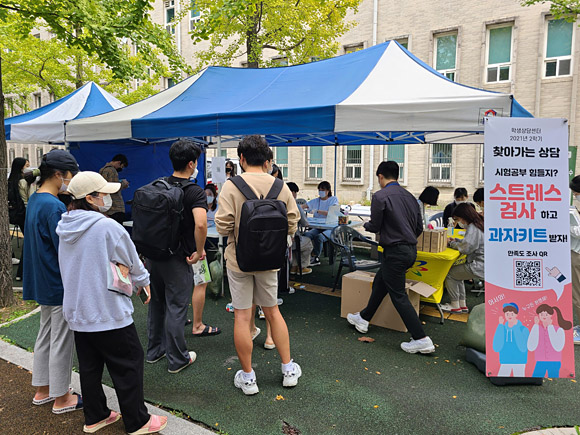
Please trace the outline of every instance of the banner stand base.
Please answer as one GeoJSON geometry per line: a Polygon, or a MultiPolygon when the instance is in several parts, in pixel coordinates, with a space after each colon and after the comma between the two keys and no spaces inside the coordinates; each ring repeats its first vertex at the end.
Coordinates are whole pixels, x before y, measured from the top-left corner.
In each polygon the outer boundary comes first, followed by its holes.
{"type": "MultiPolygon", "coordinates": [[[[509,377],[489,377],[490,382],[494,385],[498,386],[515,385],[535,385],[539,386],[543,385],[543,378],[509,377]]],[[[466,347],[466,361],[475,365],[478,369],[480,371],[485,374],[486,366],[486,357],[485,353],[480,352],[472,348],[466,347]]]]}

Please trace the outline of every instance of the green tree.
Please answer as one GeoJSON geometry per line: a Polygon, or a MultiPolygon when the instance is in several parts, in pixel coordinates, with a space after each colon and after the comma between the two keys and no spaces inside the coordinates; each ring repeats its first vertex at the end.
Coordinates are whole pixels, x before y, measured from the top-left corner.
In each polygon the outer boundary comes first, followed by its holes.
{"type": "Polygon", "coordinates": [[[521,4],[525,6],[529,6],[533,5],[538,4],[550,3],[550,13],[557,19],[563,18],[569,21],[575,21],[577,14],[580,14],[580,0],[554,0],[550,1],[544,0],[522,0],[521,4]]]}
{"type": "Polygon", "coordinates": [[[348,11],[358,11],[359,0],[196,0],[192,4],[195,13],[200,13],[199,20],[190,34],[194,44],[204,41],[209,41],[209,47],[196,53],[199,69],[210,64],[228,66],[237,58],[247,55],[248,67],[255,68],[281,65],[276,60],[268,59],[264,56],[264,50],[271,49],[287,59],[289,64],[297,64],[309,62],[314,59],[328,58],[336,55],[339,46],[336,39],[355,26],[355,22],[346,22],[345,18],[348,11]]]}
{"type": "MultiPolygon", "coordinates": [[[[58,41],[62,41],[69,48],[82,50],[89,57],[93,56],[110,70],[115,79],[126,80],[136,77],[143,73],[143,65],[148,65],[155,71],[162,70],[161,64],[166,63],[172,76],[178,78],[183,71],[189,72],[189,68],[178,53],[171,37],[162,26],[153,23],[148,15],[152,1],[146,0],[0,0],[0,23],[8,24],[16,20],[20,22],[17,35],[26,39],[32,30],[40,26],[49,30],[58,41]],[[133,62],[127,47],[127,41],[132,41],[144,64],[133,62]]],[[[0,307],[10,305],[13,301],[11,273],[11,248],[7,207],[3,206],[0,210],[0,307]]],[[[0,52],[0,123],[0,179],[7,180],[7,148],[5,139],[4,110],[5,105],[1,74],[4,62],[2,58],[6,52],[0,52]]],[[[7,204],[7,186],[5,182],[0,182],[0,204],[7,204]]]]}

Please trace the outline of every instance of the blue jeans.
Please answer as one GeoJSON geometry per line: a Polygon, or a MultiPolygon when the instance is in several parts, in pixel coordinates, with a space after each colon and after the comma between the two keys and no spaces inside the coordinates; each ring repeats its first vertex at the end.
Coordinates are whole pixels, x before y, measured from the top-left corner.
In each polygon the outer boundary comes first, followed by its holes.
{"type": "Polygon", "coordinates": [[[330,239],[331,230],[312,229],[304,234],[304,236],[309,238],[312,240],[313,246],[312,256],[319,257],[322,251],[323,242],[330,239]]]}
{"type": "Polygon", "coordinates": [[[561,362],[557,361],[537,361],[533,372],[532,377],[545,377],[547,370],[547,376],[552,378],[553,377],[558,377],[561,365],[561,362]]]}

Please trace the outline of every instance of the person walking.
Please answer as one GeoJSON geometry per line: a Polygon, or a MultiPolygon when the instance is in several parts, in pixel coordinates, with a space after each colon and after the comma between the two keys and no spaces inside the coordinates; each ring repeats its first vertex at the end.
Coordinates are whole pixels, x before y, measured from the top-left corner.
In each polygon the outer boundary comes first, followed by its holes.
{"type": "Polygon", "coordinates": [[[63,314],[74,334],[79,367],[81,385],[84,395],[85,432],[92,433],[119,420],[122,415],[127,433],[156,433],[167,425],[167,418],[149,414],[144,402],[143,382],[144,354],[132,317],[133,307],[130,297],[134,286],[150,295],[149,274],[140,260],[134,245],[128,234],[121,225],[105,216],[112,203],[110,195],[116,193],[121,187],[121,183],[108,183],[98,172],[81,172],[71,181],[68,190],[73,199],[58,225],[56,232],[60,238],[59,251],[59,260],[64,289],[63,314]],[[111,377],[119,403],[121,414],[109,409],[102,386],[103,369],[105,364],[111,377]],[[122,294],[123,287],[115,284],[114,276],[125,279],[128,283],[122,294]]]}
{"type": "Polygon", "coordinates": [[[423,221],[417,200],[397,182],[399,175],[399,166],[395,161],[380,162],[376,173],[381,189],[373,195],[371,206],[371,220],[364,225],[365,230],[374,233],[380,233],[380,245],[383,249],[380,260],[380,269],[375,276],[370,297],[366,308],[359,313],[348,313],[347,320],[361,333],[367,333],[369,323],[386,295],[389,294],[392,302],[412,337],[411,342],[402,342],[401,347],[407,353],[431,353],[436,351],[432,341],[425,333],[418,315],[411,303],[405,288],[405,273],[415,262],[417,254],[417,238],[423,231],[423,221]]]}
{"type": "Polygon", "coordinates": [[[78,171],[78,165],[73,155],[64,150],[56,149],[44,155],[40,167],[39,190],[29,199],[25,225],[23,283],[23,300],[35,300],[40,306],[40,326],[34,349],[32,384],[37,390],[33,400],[35,406],[55,401],[52,413],[61,414],[83,408],[82,396],[72,394],[69,389],[71,378],[74,337],[63,315],[62,307],[64,290],[60,272],[58,256],[59,239],[56,233],[57,224],[66,210],[64,204],[57,198],[58,194],[66,191],[69,183],[78,171]]]}
{"type": "MultiPolygon", "coordinates": [[[[250,395],[259,393],[255,372],[252,367],[252,353],[253,347],[251,331],[252,304],[260,305],[271,327],[273,341],[280,355],[284,387],[295,387],[302,372],[301,367],[291,359],[288,328],[278,308],[277,299],[278,284],[277,279],[277,270],[270,270],[251,272],[242,271],[238,262],[237,249],[239,242],[242,210],[247,199],[244,193],[239,189],[237,185],[247,186],[259,198],[267,198],[273,187],[276,179],[267,173],[266,163],[269,158],[270,149],[265,139],[258,135],[245,136],[240,143],[237,150],[244,173],[240,176],[243,181],[225,182],[219,200],[219,205],[215,220],[218,233],[229,238],[225,254],[228,277],[234,310],[234,340],[236,349],[242,368],[235,374],[234,385],[242,390],[244,394],[250,395]]],[[[283,202],[287,211],[287,235],[291,236],[296,232],[299,214],[295,201],[288,187],[278,180],[281,185],[277,200],[283,202]]]]}
{"type": "Polygon", "coordinates": [[[126,179],[120,180],[118,174],[129,165],[127,157],[122,154],[116,154],[104,167],[100,169],[99,173],[109,182],[116,183],[120,183],[121,189],[110,195],[113,202],[111,207],[106,214],[113,219],[122,225],[126,218],[124,201],[121,191],[129,187],[129,183],[126,179]]]}

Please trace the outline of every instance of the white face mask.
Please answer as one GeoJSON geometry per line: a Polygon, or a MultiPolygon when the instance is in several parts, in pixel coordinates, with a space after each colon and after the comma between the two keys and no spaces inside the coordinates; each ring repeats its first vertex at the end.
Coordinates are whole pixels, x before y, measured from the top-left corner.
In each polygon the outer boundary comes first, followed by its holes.
{"type": "Polygon", "coordinates": [[[212,204],[214,200],[214,197],[212,196],[207,196],[207,204],[212,204]]]}
{"type": "Polygon", "coordinates": [[[319,197],[321,198],[325,198],[327,194],[326,191],[321,190],[320,192],[319,190],[319,197]]]}
{"type": "Polygon", "coordinates": [[[458,226],[463,229],[467,228],[466,227],[465,223],[458,221],[458,226]]]}
{"type": "Polygon", "coordinates": [[[60,187],[59,188],[59,193],[63,193],[67,191],[68,189],[68,187],[66,183],[65,185],[65,181],[69,181],[69,183],[71,179],[66,179],[62,177],[61,176],[62,183],[60,187]]]}
{"type": "Polygon", "coordinates": [[[197,168],[193,171],[195,172],[188,178],[192,181],[194,181],[197,177],[198,173],[198,169],[197,168]]]}
{"type": "Polygon", "coordinates": [[[111,208],[112,204],[112,199],[110,195],[108,194],[100,199],[104,200],[103,201],[103,206],[97,205],[98,209],[101,213],[105,213],[111,208]]]}

